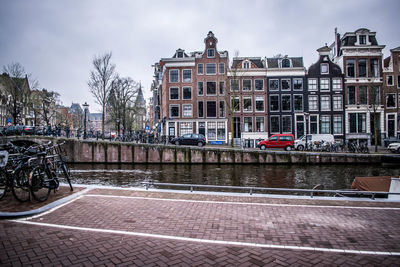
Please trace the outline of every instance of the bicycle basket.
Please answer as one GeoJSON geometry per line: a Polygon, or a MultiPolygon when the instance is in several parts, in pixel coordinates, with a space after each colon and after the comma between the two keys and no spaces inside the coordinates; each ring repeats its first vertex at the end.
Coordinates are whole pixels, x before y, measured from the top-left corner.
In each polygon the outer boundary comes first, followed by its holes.
{"type": "Polygon", "coordinates": [[[6,166],[8,161],[8,155],[9,155],[8,151],[2,150],[4,151],[0,151],[0,167],[2,168],[6,166]]]}

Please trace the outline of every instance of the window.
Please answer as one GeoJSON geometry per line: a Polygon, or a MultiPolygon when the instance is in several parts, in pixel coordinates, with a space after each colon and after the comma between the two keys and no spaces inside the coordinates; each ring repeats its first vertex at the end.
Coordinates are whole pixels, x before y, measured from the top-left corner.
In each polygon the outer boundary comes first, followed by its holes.
{"type": "Polygon", "coordinates": [[[207,95],[216,95],[216,82],[208,82],[206,83],[207,89],[207,95]]]}
{"type": "Polygon", "coordinates": [[[183,113],[183,117],[192,117],[193,115],[192,109],[192,105],[190,104],[183,104],[182,107],[183,113]]]}
{"type": "Polygon", "coordinates": [[[175,123],[173,122],[169,122],[168,125],[168,134],[171,136],[175,136],[175,123]]]}
{"type": "Polygon", "coordinates": [[[246,61],[244,61],[243,64],[243,68],[245,69],[249,69],[250,67],[250,62],[246,61]]]}
{"type": "Polygon", "coordinates": [[[252,110],[252,98],[250,97],[243,97],[243,111],[246,112],[251,112],[252,110]]]}
{"type": "Polygon", "coordinates": [[[371,73],[372,77],[379,77],[379,66],[378,59],[371,59],[370,61],[370,65],[371,73]]]}
{"type": "Polygon", "coordinates": [[[231,91],[239,91],[240,87],[239,89],[239,80],[235,79],[233,80],[231,80],[230,83],[231,87],[231,91]]]}
{"type": "Polygon", "coordinates": [[[170,76],[169,78],[169,82],[173,83],[174,82],[179,82],[179,71],[177,70],[170,70],[169,72],[170,76]]]}
{"type": "Polygon", "coordinates": [[[213,49],[208,49],[207,52],[207,56],[208,58],[212,58],[215,57],[215,50],[213,49]]]}
{"type": "Polygon", "coordinates": [[[292,122],[292,117],[290,116],[282,116],[282,132],[285,133],[291,133],[292,131],[292,125],[291,120],[292,122]]]}
{"type": "Polygon", "coordinates": [[[203,82],[198,82],[198,93],[199,97],[200,95],[204,95],[204,87],[203,82]]]}
{"type": "Polygon", "coordinates": [[[217,122],[217,139],[220,140],[225,140],[225,123],[223,122],[217,122]]]}
{"type": "Polygon", "coordinates": [[[180,122],[180,134],[183,135],[187,135],[191,136],[191,135],[193,132],[193,123],[191,122],[180,122]]]}
{"type": "Polygon", "coordinates": [[[234,96],[236,97],[232,97],[232,111],[237,112],[241,111],[240,110],[240,100],[239,96],[234,96]]]}
{"type": "Polygon", "coordinates": [[[252,89],[251,86],[251,80],[247,79],[244,79],[242,82],[243,87],[242,88],[243,91],[248,91],[252,89]]]}
{"type": "Polygon", "coordinates": [[[290,60],[288,59],[282,59],[281,64],[282,68],[290,68],[290,60]]]}
{"type": "Polygon", "coordinates": [[[355,86],[349,86],[347,89],[348,93],[347,91],[347,104],[350,105],[355,105],[356,103],[356,90],[355,86]]]}
{"type": "Polygon", "coordinates": [[[219,117],[221,118],[225,117],[225,101],[219,101],[219,117]]]}
{"type": "Polygon", "coordinates": [[[343,119],[342,116],[338,115],[335,115],[333,118],[333,134],[342,134],[343,132],[343,126],[342,128],[343,122],[342,124],[343,119]]]}
{"type": "Polygon", "coordinates": [[[314,91],[318,90],[317,85],[317,79],[311,78],[309,79],[308,80],[308,90],[310,91],[314,91]]]}
{"type": "Polygon", "coordinates": [[[265,130],[265,122],[264,117],[256,117],[256,132],[264,132],[265,130]]]}
{"type": "Polygon", "coordinates": [[[225,64],[223,63],[219,63],[219,68],[218,66],[219,70],[219,74],[224,74],[225,72],[225,64]]]}
{"type": "Polygon", "coordinates": [[[179,88],[177,87],[171,87],[170,90],[170,95],[169,99],[172,100],[179,100],[179,88]]]}
{"type": "Polygon", "coordinates": [[[279,80],[277,79],[272,79],[270,80],[269,81],[269,90],[274,91],[279,90],[279,80]]]}
{"type": "Polygon", "coordinates": [[[342,79],[340,78],[333,78],[332,81],[332,88],[334,91],[338,91],[342,90],[342,79]]]}
{"type": "Polygon", "coordinates": [[[386,107],[389,108],[395,108],[396,106],[396,94],[388,94],[386,97],[386,107]]]}
{"type": "Polygon", "coordinates": [[[220,81],[219,84],[219,95],[224,95],[225,91],[225,83],[224,81],[220,81]]]}
{"type": "Polygon", "coordinates": [[[170,117],[179,117],[179,105],[170,105],[170,117]]]}
{"type": "Polygon", "coordinates": [[[347,77],[355,77],[355,61],[353,60],[347,60],[346,63],[346,73],[347,77]]]}
{"type": "Polygon", "coordinates": [[[282,95],[282,111],[291,111],[291,95],[282,95]]]}
{"type": "Polygon", "coordinates": [[[366,86],[360,86],[359,89],[359,104],[363,105],[367,105],[368,103],[368,87],[366,86]]]}
{"type": "Polygon", "coordinates": [[[182,51],[178,51],[177,54],[178,59],[179,58],[183,58],[183,52],[182,51]]]}
{"type": "Polygon", "coordinates": [[[281,82],[281,90],[290,90],[291,88],[290,89],[291,85],[291,80],[289,79],[282,79],[281,82]]]}
{"type": "Polygon", "coordinates": [[[293,81],[293,89],[296,90],[303,90],[303,79],[299,78],[294,78],[293,81]]]}
{"type": "Polygon", "coordinates": [[[333,97],[333,109],[334,111],[338,111],[343,110],[343,105],[342,96],[340,95],[336,95],[334,96],[333,97]]]}
{"type": "Polygon", "coordinates": [[[204,65],[202,64],[198,64],[197,69],[198,76],[199,75],[203,75],[204,73],[204,65]]]}
{"type": "Polygon", "coordinates": [[[206,114],[206,115],[209,119],[210,117],[215,118],[216,116],[216,101],[207,101],[206,114]]]}
{"type": "Polygon", "coordinates": [[[361,45],[365,45],[366,43],[366,35],[360,35],[359,38],[359,44],[361,45]]]}
{"type": "Polygon", "coordinates": [[[349,115],[349,119],[350,133],[365,133],[366,131],[366,114],[362,113],[350,113],[349,115]]]}
{"type": "Polygon", "coordinates": [[[216,122],[208,122],[207,125],[208,139],[211,140],[216,140],[216,122]]]}
{"type": "Polygon", "coordinates": [[[216,73],[216,63],[207,63],[206,66],[206,74],[209,75],[215,75],[216,73]]]}
{"type": "Polygon", "coordinates": [[[203,101],[198,101],[198,117],[203,118],[204,116],[204,112],[203,101]]]}
{"type": "Polygon", "coordinates": [[[303,111],[303,95],[294,95],[294,111],[303,111]]]}
{"type": "Polygon", "coordinates": [[[330,116],[321,116],[321,129],[320,133],[323,134],[330,134],[330,116]]]}
{"type": "Polygon", "coordinates": [[[329,74],[329,64],[327,63],[322,63],[321,62],[320,67],[321,74],[329,74]]]}
{"type": "Polygon", "coordinates": [[[312,95],[311,94],[308,98],[308,103],[310,112],[311,111],[318,111],[318,96],[312,95]]]}
{"type": "Polygon", "coordinates": [[[314,115],[310,115],[310,134],[318,134],[318,116],[314,115]]]}
{"type": "Polygon", "coordinates": [[[388,75],[387,77],[386,75],[387,85],[389,86],[393,86],[394,85],[393,80],[393,76],[392,75],[388,75]]]}
{"type": "Polygon", "coordinates": [[[358,76],[361,77],[367,77],[367,66],[366,59],[359,59],[358,62],[358,73],[359,71],[358,76]]]}
{"type": "Polygon", "coordinates": [[[270,111],[279,111],[279,95],[270,95],[270,104],[269,102],[270,111]]]}
{"type": "Polygon", "coordinates": [[[256,96],[255,99],[255,111],[259,112],[263,112],[265,110],[264,105],[264,97],[262,96],[256,96]]]}
{"type": "Polygon", "coordinates": [[[252,117],[244,117],[244,132],[252,132],[252,117]]]}
{"type": "Polygon", "coordinates": [[[329,111],[331,110],[330,105],[330,96],[324,96],[326,95],[322,96],[321,97],[321,111],[329,111]]]}
{"type": "Polygon", "coordinates": [[[278,116],[271,116],[270,121],[271,119],[270,128],[271,133],[279,133],[280,131],[280,117],[278,116]]]}
{"type": "Polygon", "coordinates": [[[330,89],[329,82],[330,84],[330,79],[328,78],[321,78],[320,81],[320,90],[323,91],[329,91],[330,89]]]}
{"type": "Polygon", "coordinates": [[[183,91],[183,95],[182,99],[185,100],[191,100],[192,98],[192,87],[183,87],[182,90],[183,91]]]}
{"type": "Polygon", "coordinates": [[[183,82],[192,82],[192,70],[182,70],[183,82]]]}
{"type": "Polygon", "coordinates": [[[256,91],[260,91],[264,90],[264,80],[262,79],[256,79],[255,82],[255,89],[256,91]]]}

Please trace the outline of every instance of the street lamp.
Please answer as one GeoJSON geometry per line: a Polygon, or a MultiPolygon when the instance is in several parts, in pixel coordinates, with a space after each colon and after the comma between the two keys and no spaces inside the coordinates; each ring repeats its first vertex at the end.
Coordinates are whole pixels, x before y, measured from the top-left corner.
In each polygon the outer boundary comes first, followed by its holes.
{"type": "Polygon", "coordinates": [[[88,105],[86,101],[82,106],[84,107],[84,135],[83,139],[87,139],[87,113],[89,105],[89,103],[88,105]]]}
{"type": "Polygon", "coordinates": [[[308,150],[308,142],[307,138],[308,132],[308,122],[310,114],[308,113],[304,113],[305,117],[305,142],[306,142],[305,145],[306,150],[308,150]]]}

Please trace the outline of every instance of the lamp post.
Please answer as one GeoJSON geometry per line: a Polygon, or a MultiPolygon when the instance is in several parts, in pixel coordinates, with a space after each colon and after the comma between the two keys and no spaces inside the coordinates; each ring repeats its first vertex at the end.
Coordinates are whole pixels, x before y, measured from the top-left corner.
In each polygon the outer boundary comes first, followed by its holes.
{"type": "Polygon", "coordinates": [[[88,105],[86,101],[82,106],[84,107],[84,134],[83,139],[87,139],[87,113],[89,105],[88,105]]]}
{"type": "Polygon", "coordinates": [[[308,113],[304,113],[305,117],[305,143],[306,141],[305,145],[305,149],[308,150],[308,141],[307,137],[308,133],[308,122],[310,114],[308,113]]]}

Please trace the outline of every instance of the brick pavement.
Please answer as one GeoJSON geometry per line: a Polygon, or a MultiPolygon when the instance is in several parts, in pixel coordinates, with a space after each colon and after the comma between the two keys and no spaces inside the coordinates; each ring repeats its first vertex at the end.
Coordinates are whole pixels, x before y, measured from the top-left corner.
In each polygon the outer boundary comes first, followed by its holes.
{"type": "Polygon", "coordinates": [[[321,206],[312,206],[272,203],[266,198],[245,197],[241,198],[221,196],[172,194],[132,191],[92,190],[84,196],[58,209],[25,221],[43,225],[29,225],[11,221],[0,221],[0,265],[78,265],[82,266],[99,265],[110,265],[165,266],[170,265],[193,266],[215,266],[316,265],[338,266],[343,265],[369,266],[391,266],[400,264],[400,257],[387,254],[389,252],[400,252],[400,210],[387,208],[352,208],[321,206]],[[327,249],[338,249],[360,250],[371,253],[384,251],[386,255],[331,252],[327,249]],[[283,246],[297,246],[301,248],[318,249],[314,251],[287,248],[283,246]],[[191,196],[197,196],[198,200],[188,200],[191,196]],[[92,231],[92,229],[108,230],[106,232],[92,231]],[[63,226],[77,227],[73,229],[64,229],[63,226]],[[218,243],[212,241],[224,241],[218,243]]]}

